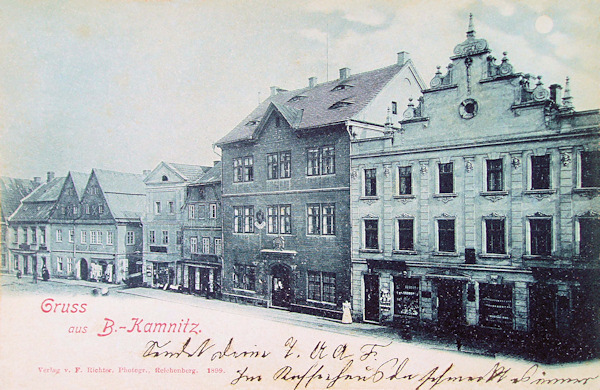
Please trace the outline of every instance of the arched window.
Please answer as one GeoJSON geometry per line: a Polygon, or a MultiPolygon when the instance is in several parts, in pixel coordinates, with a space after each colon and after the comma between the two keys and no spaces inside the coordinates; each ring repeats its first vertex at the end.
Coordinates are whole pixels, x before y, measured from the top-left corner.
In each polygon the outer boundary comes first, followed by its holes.
{"type": "Polygon", "coordinates": [[[165,175],[162,176],[162,181],[168,181],[168,177],[165,175]]]}

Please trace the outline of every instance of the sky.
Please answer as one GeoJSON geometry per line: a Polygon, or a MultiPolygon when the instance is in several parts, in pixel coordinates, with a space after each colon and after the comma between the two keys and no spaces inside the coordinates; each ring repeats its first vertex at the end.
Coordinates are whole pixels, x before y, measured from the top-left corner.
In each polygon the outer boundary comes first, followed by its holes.
{"type": "Polygon", "coordinates": [[[516,71],[541,76],[546,86],[555,83],[563,84],[568,75],[576,110],[600,108],[600,1],[510,1],[506,0],[404,1],[378,0],[307,1],[147,0],[80,0],[76,1],[0,0],[0,176],[29,178],[46,175],[47,170],[64,176],[69,170],[88,173],[93,168],[142,173],[157,166],[162,161],[211,166],[220,151],[212,145],[245,118],[260,101],[268,97],[271,85],[293,90],[307,86],[309,77],[316,76],[320,82],[338,78],[340,68],[349,67],[354,74],[394,64],[398,51],[408,51],[423,80],[428,84],[439,64],[445,69],[455,45],[465,40],[469,13],[473,12],[476,36],[486,39],[498,60],[505,50],[516,71]]]}

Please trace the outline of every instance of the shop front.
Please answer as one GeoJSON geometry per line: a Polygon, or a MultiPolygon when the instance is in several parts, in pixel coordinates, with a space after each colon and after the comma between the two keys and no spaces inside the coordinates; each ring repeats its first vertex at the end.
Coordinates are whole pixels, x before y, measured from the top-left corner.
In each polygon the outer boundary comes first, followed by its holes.
{"type": "Polygon", "coordinates": [[[181,266],[179,284],[182,290],[187,293],[201,295],[210,298],[219,298],[221,294],[221,264],[219,256],[208,254],[192,254],[191,259],[184,260],[181,266]]]}
{"type": "Polygon", "coordinates": [[[158,259],[154,260],[147,260],[146,265],[146,281],[148,281],[151,287],[156,288],[164,288],[176,283],[175,278],[175,263],[171,261],[165,260],[161,260],[158,259]]]}

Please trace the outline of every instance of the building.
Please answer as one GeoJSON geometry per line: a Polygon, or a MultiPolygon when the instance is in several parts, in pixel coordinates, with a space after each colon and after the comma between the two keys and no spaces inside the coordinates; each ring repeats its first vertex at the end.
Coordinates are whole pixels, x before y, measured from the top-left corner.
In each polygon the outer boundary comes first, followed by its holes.
{"type": "Polygon", "coordinates": [[[178,269],[179,284],[183,291],[209,296],[219,296],[222,282],[222,241],[223,237],[222,228],[222,213],[221,182],[222,166],[221,162],[215,162],[214,166],[194,182],[188,184],[184,212],[184,218],[182,228],[184,245],[182,249],[181,265],[178,269]]]}
{"type": "Polygon", "coordinates": [[[574,340],[595,338],[599,334],[598,319],[599,296],[595,290],[599,282],[600,228],[600,193],[599,110],[575,111],[567,80],[562,98],[560,85],[543,86],[542,79],[514,71],[505,53],[499,62],[493,57],[486,41],[476,38],[471,18],[466,40],[456,46],[445,74],[438,70],[420,99],[410,102],[400,121],[401,129],[378,137],[352,140],[352,182],[351,186],[353,307],[357,319],[379,323],[408,323],[449,330],[466,325],[473,331],[529,336],[540,342],[553,338],[574,340]]]}
{"type": "Polygon", "coordinates": [[[145,177],[144,181],[146,188],[146,211],[143,218],[144,242],[143,258],[144,264],[143,281],[146,286],[162,288],[166,285],[177,284],[175,276],[177,264],[182,258],[183,227],[187,217],[186,202],[189,184],[195,181],[205,173],[210,167],[161,162],[156,168],[145,177]]]}
{"type": "Polygon", "coordinates": [[[10,236],[8,246],[9,256],[15,269],[23,275],[33,275],[37,278],[41,273],[42,267],[47,266],[51,271],[50,262],[53,240],[50,239],[52,230],[50,218],[55,209],[56,203],[68,177],[55,177],[54,172],[48,172],[46,182],[40,185],[28,195],[21,200],[20,204],[8,220],[10,236]]]}
{"type": "Polygon", "coordinates": [[[340,69],[340,78],[317,85],[316,78],[310,78],[308,87],[292,91],[272,87],[272,94],[216,145],[222,149],[223,227],[223,297],[230,300],[341,318],[342,303],[350,299],[350,137],[356,134],[381,133],[391,130],[383,125],[397,116],[397,103],[418,95],[424,86],[407,54],[401,51],[396,64],[369,72],[351,75],[348,68],[340,69]]]}
{"type": "Polygon", "coordinates": [[[0,177],[0,243],[1,257],[0,270],[7,273],[14,272],[16,263],[12,261],[8,247],[10,240],[8,226],[8,219],[20,205],[20,201],[37,187],[41,184],[41,180],[38,176],[33,180],[4,177],[0,177]]]}

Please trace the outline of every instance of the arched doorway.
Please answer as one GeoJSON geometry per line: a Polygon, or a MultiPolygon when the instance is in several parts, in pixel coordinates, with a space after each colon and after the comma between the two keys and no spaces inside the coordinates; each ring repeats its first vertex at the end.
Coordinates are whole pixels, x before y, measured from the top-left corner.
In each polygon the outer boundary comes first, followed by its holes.
{"type": "Polygon", "coordinates": [[[80,274],[80,276],[79,274],[81,280],[88,280],[89,272],[87,260],[82,258],[80,261],[80,267],[79,265],[80,274]]]}
{"type": "Polygon", "coordinates": [[[272,280],[272,305],[286,308],[290,306],[291,300],[291,275],[290,268],[283,264],[276,264],[271,268],[272,280]]]}

